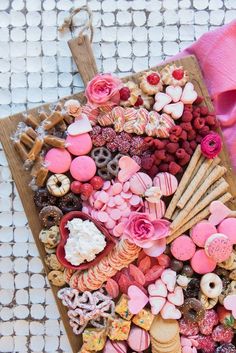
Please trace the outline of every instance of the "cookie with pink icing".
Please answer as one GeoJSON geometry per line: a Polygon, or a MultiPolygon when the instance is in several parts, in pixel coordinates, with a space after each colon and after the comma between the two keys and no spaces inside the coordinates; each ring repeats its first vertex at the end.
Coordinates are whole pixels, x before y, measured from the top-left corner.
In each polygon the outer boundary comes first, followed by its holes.
{"type": "Polygon", "coordinates": [[[67,136],[66,141],[66,146],[68,151],[72,154],[76,156],[85,155],[89,153],[91,151],[92,147],[92,141],[90,135],[87,133],[83,133],[85,134],[74,135],[76,136],[69,135],[67,136]]]}
{"type": "Polygon", "coordinates": [[[207,256],[204,249],[201,249],[197,250],[190,261],[192,269],[197,273],[200,274],[204,274],[208,273],[213,272],[216,267],[217,263],[214,260],[207,256]]]}
{"type": "Polygon", "coordinates": [[[55,148],[51,148],[47,153],[45,157],[44,161],[49,171],[53,173],[59,173],[59,174],[67,172],[70,168],[71,163],[72,159],[70,153],[65,149],[55,148]]]}
{"type": "Polygon", "coordinates": [[[130,333],[127,341],[130,348],[138,352],[145,351],[150,345],[150,337],[149,333],[145,330],[136,326],[133,326],[130,331],[130,333]]]}
{"type": "Polygon", "coordinates": [[[185,261],[189,260],[194,256],[196,249],[196,247],[193,241],[189,236],[185,235],[181,235],[171,243],[171,252],[174,257],[178,260],[185,261]]]}
{"type": "Polygon", "coordinates": [[[230,240],[232,244],[236,244],[236,218],[231,218],[231,217],[222,221],[218,227],[218,232],[227,235],[230,240]]]}
{"type": "Polygon", "coordinates": [[[206,220],[203,220],[195,225],[191,230],[190,232],[190,236],[195,244],[200,247],[204,247],[205,245],[206,240],[213,234],[217,233],[217,231],[216,227],[206,220]]]}
{"type": "Polygon", "coordinates": [[[144,201],[144,208],[143,212],[147,213],[150,215],[152,219],[160,219],[164,216],[166,208],[165,204],[163,200],[159,200],[158,202],[154,203],[152,203],[148,201],[144,201]]]}
{"type": "Polygon", "coordinates": [[[131,177],[129,181],[130,183],[130,191],[136,195],[144,195],[145,191],[151,187],[152,185],[152,179],[147,174],[142,172],[138,172],[131,177]]]}
{"type": "Polygon", "coordinates": [[[161,172],[163,173],[158,173],[155,177],[153,181],[153,185],[159,187],[161,191],[164,196],[169,196],[173,194],[176,190],[178,186],[178,182],[176,177],[173,175],[167,172],[161,172]]]}
{"type": "Polygon", "coordinates": [[[106,344],[103,350],[103,353],[127,353],[127,345],[125,341],[116,341],[107,339],[106,344]]]}
{"type": "Polygon", "coordinates": [[[81,182],[85,182],[90,180],[96,173],[96,165],[94,161],[91,157],[87,156],[79,156],[73,160],[70,166],[70,172],[73,178],[81,182]]]}
{"type": "Polygon", "coordinates": [[[206,254],[212,259],[218,263],[225,261],[229,258],[232,252],[232,244],[229,238],[225,235],[221,233],[217,233],[212,235],[206,240],[205,247],[206,254]]]}

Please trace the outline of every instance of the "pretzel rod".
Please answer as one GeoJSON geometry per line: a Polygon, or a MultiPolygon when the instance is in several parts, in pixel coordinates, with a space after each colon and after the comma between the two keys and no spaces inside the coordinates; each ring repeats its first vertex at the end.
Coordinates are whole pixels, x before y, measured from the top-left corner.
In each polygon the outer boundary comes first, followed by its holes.
{"type": "Polygon", "coordinates": [[[63,120],[63,116],[61,112],[56,111],[54,112],[48,117],[44,120],[43,125],[45,130],[47,131],[54,127],[56,125],[63,120]]]}
{"type": "Polygon", "coordinates": [[[185,224],[197,214],[201,211],[213,201],[228,190],[229,186],[229,185],[222,177],[221,179],[216,181],[211,187],[215,187],[209,193],[208,190],[202,199],[192,210],[188,215],[189,216],[185,217],[183,222],[179,227],[174,229],[175,231],[185,224]]]}
{"type": "Polygon", "coordinates": [[[36,157],[38,156],[42,149],[44,141],[42,140],[44,139],[36,138],[35,143],[31,149],[28,154],[28,160],[31,161],[35,161],[36,157]]]}
{"type": "Polygon", "coordinates": [[[30,148],[32,148],[35,142],[27,133],[23,132],[20,136],[20,141],[26,146],[30,148]]]}
{"type": "Polygon", "coordinates": [[[180,212],[180,210],[176,208],[171,218],[173,221],[175,219],[180,212]]]}
{"type": "Polygon", "coordinates": [[[36,129],[38,126],[39,125],[37,121],[36,117],[35,117],[31,114],[27,115],[24,119],[25,123],[30,126],[34,129],[36,129]]]}
{"type": "Polygon", "coordinates": [[[13,143],[14,145],[15,150],[16,150],[23,162],[25,162],[28,158],[28,153],[24,145],[18,140],[13,143]]]}
{"type": "Polygon", "coordinates": [[[37,134],[32,127],[27,127],[25,131],[26,134],[34,140],[37,138],[37,134]]]}
{"type": "Polygon", "coordinates": [[[189,180],[190,180],[194,170],[201,156],[201,149],[199,145],[198,145],[194,153],[184,174],[183,175],[178,187],[174,195],[173,196],[171,201],[167,209],[165,214],[165,218],[170,219],[183,192],[189,180]]]}
{"type": "Polygon", "coordinates": [[[205,159],[203,163],[200,167],[197,173],[188,186],[182,195],[177,204],[177,207],[183,209],[184,207],[187,203],[194,193],[196,189],[200,183],[213,161],[212,159],[205,159]]]}
{"type": "Polygon", "coordinates": [[[53,135],[46,135],[44,138],[44,142],[49,145],[52,146],[60,148],[64,148],[65,146],[65,140],[61,138],[57,137],[53,135]]]}
{"type": "MultiPolygon", "coordinates": [[[[207,217],[210,213],[210,209],[209,205],[198,214],[190,220],[184,225],[176,231],[171,233],[170,234],[167,239],[167,245],[179,236],[184,233],[191,228],[196,224],[207,217]]],[[[227,192],[218,199],[217,201],[219,201],[223,203],[225,203],[230,200],[233,196],[228,192],[227,192]]]]}
{"type": "MultiPolygon", "coordinates": [[[[221,161],[220,158],[216,157],[217,158],[214,158],[212,163],[206,173],[203,178],[204,178],[204,180],[208,177],[214,168],[218,165],[219,165],[220,161],[221,161]]],[[[201,183],[203,180],[202,178],[201,183]]]]}
{"type": "Polygon", "coordinates": [[[197,203],[199,200],[211,185],[217,180],[225,174],[226,170],[226,168],[218,166],[216,166],[207,178],[196,191],[188,202],[172,223],[170,224],[171,229],[176,229],[180,225],[181,225],[184,220],[184,218],[188,216],[189,213],[197,203]]]}
{"type": "Polygon", "coordinates": [[[197,174],[200,167],[203,163],[205,159],[206,158],[202,155],[201,154],[200,158],[197,163],[195,168],[194,169],[192,176],[190,180],[191,181],[195,176],[197,174]]]}

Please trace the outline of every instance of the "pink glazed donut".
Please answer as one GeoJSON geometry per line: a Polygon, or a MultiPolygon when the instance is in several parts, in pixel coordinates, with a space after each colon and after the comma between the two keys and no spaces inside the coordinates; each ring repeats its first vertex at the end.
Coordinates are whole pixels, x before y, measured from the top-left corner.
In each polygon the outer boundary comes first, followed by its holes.
{"type": "Polygon", "coordinates": [[[73,178],[81,182],[85,182],[90,180],[96,173],[96,165],[94,161],[91,157],[87,156],[79,156],[72,161],[70,168],[70,172],[73,178]]]}

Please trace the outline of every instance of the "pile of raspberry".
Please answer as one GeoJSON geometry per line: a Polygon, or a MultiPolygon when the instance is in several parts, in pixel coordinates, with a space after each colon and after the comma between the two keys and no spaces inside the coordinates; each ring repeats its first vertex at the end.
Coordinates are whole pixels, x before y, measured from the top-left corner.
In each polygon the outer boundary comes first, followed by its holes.
{"type": "Polygon", "coordinates": [[[214,113],[210,113],[206,106],[198,106],[203,101],[199,96],[193,105],[185,105],[182,117],[176,121],[177,125],[171,128],[169,137],[165,139],[156,139],[151,137],[147,137],[143,140],[148,144],[149,148],[145,157],[141,159],[141,166],[151,177],[155,176],[158,172],[168,172],[175,175],[182,173],[183,169],[188,163],[196,147],[201,141],[210,131],[215,131],[219,124],[214,113]]]}

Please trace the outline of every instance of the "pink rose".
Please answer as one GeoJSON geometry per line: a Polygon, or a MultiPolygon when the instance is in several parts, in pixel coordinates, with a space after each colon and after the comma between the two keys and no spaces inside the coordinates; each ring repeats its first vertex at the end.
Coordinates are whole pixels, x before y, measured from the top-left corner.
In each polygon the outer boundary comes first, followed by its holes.
{"type": "Polygon", "coordinates": [[[166,242],[165,238],[167,237],[169,230],[169,226],[170,222],[166,220],[161,219],[157,220],[152,220],[148,214],[136,212],[132,212],[124,228],[124,237],[139,246],[143,248],[145,252],[152,256],[157,256],[164,252],[166,246],[166,242]]]}
{"type": "Polygon", "coordinates": [[[74,99],[69,99],[71,100],[66,101],[64,105],[64,107],[67,113],[72,116],[76,118],[79,117],[82,111],[82,109],[79,101],[78,101],[74,99]]]}
{"type": "Polygon", "coordinates": [[[216,132],[211,132],[204,137],[201,142],[201,150],[203,155],[207,158],[212,159],[216,157],[220,152],[222,148],[222,140],[219,134],[215,133],[216,132]]]}
{"type": "Polygon", "coordinates": [[[121,80],[119,78],[115,77],[110,74],[98,74],[88,83],[85,91],[85,95],[87,99],[89,104],[94,107],[99,107],[104,105],[113,106],[118,104],[120,99],[119,89],[121,88],[122,84],[121,80]]]}

